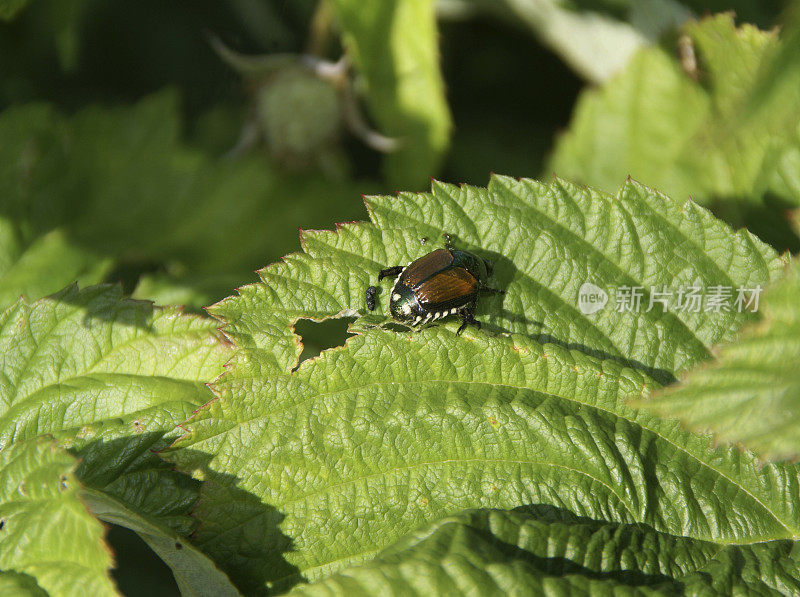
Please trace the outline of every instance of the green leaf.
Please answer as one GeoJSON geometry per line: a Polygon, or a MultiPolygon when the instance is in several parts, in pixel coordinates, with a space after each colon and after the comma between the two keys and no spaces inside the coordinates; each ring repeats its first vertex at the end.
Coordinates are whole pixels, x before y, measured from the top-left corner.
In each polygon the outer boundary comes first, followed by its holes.
{"type": "Polygon", "coordinates": [[[455,19],[474,16],[475,12],[480,11],[492,17],[502,17],[514,26],[522,25],[529,28],[541,42],[552,50],[580,76],[595,84],[603,83],[624,69],[635,53],[641,49],[657,45],[667,38],[674,37],[675,31],[695,14],[711,14],[730,10],[740,22],[753,23],[766,28],[772,27],[782,7],[775,1],[742,0],[738,1],[679,0],[581,0],[577,3],[561,0],[443,0],[437,4],[437,10],[441,17],[455,19]]]}
{"type": "Polygon", "coordinates": [[[2,194],[0,201],[0,309],[9,306],[23,294],[33,299],[55,292],[76,281],[86,284],[99,282],[110,268],[111,262],[101,251],[96,251],[73,238],[62,226],[70,217],[69,204],[76,212],[78,191],[71,175],[63,123],[52,110],[43,105],[31,105],[24,108],[9,108],[0,115],[0,137],[4,140],[0,150],[0,187],[2,194]]]}
{"type": "Polygon", "coordinates": [[[136,532],[162,559],[172,570],[182,596],[234,596],[239,594],[224,574],[205,556],[183,538],[168,529],[162,528],[132,511],[123,504],[103,493],[95,490],[82,490],[81,495],[92,513],[103,521],[123,526],[136,532]]]}
{"type": "Polygon", "coordinates": [[[42,589],[50,595],[116,595],[109,573],[112,563],[111,552],[104,543],[102,525],[90,515],[78,494],[80,484],[73,474],[76,462],[74,457],[57,447],[52,440],[43,439],[13,444],[0,451],[0,568],[4,571],[0,585],[4,588],[15,582],[22,594],[40,595],[42,589]],[[26,575],[32,578],[8,578],[9,571],[26,575]]]}
{"type": "MultiPolygon", "coordinates": [[[[133,107],[113,108],[89,107],[68,118],[45,105],[33,104],[11,107],[0,115],[0,190],[0,307],[6,307],[22,293],[32,300],[79,280],[82,285],[103,281],[112,264],[138,272],[162,263],[171,283],[190,289],[184,296],[194,300],[217,300],[254,271],[266,258],[276,259],[297,241],[293,226],[323,225],[335,216],[355,216],[361,205],[355,185],[332,183],[317,175],[292,175],[279,172],[258,156],[237,160],[218,160],[181,143],[180,124],[177,95],[168,91],[146,98],[133,107]]],[[[206,303],[196,302],[191,305],[197,308],[206,303]]]]}
{"type": "Polygon", "coordinates": [[[399,139],[401,147],[386,157],[386,171],[390,181],[398,185],[416,187],[426,183],[429,177],[436,174],[444,153],[448,147],[452,124],[439,65],[438,35],[433,0],[394,0],[366,3],[355,0],[332,0],[343,35],[344,44],[361,77],[368,103],[376,120],[386,134],[399,139]]]}
{"type": "Polygon", "coordinates": [[[54,42],[59,52],[59,58],[62,70],[69,71],[76,69],[79,57],[80,31],[82,19],[86,11],[88,4],[87,0],[51,0],[51,18],[53,25],[54,42]]]}
{"type": "Polygon", "coordinates": [[[445,594],[454,590],[461,594],[500,595],[516,592],[531,595],[571,594],[625,595],[779,593],[786,594],[800,590],[800,552],[792,541],[776,541],[747,546],[732,545],[720,548],[717,544],[658,532],[644,525],[615,524],[578,518],[564,511],[546,507],[537,507],[530,511],[473,510],[443,518],[404,537],[366,563],[348,568],[317,583],[296,588],[290,595],[418,595],[445,594]]]}
{"type": "Polygon", "coordinates": [[[30,0],[0,0],[0,20],[9,21],[16,17],[21,10],[26,7],[30,0]]]}
{"type": "MultiPolygon", "coordinates": [[[[178,279],[171,275],[160,272],[141,276],[138,283],[131,296],[136,299],[149,300],[161,305],[185,305],[194,308],[201,305],[207,305],[214,302],[214,297],[223,280],[231,277],[225,274],[217,276],[205,276],[194,278],[183,276],[178,279]]],[[[241,281],[231,280],[227,287],[234,287],[241,281]]]]}
{"type": "Polygon", "coordinates": [[[95,438],[105,429],[114,427],[132,434],[161,430],[167,420],[179,422],[211,397],[203,382],[219,375],[228,352],[221,346],[213,321],[193,316],[185,316],[175,309],[159,309],[148,302],[123,299],[119,287],[97,286],[81,290],[74,286],[31,304],[21,300],[0,316],[0,343],[4,347],[0,360],[0,388],[5,399],[0,411],[0,438],[2,446],[48,433],[95,438]]]}
{"type": "MultiPolygon", "coordinates": [[[[699,14],[711,14],[728,11],[733,13],[739,22],[754,23],[763,28],[773,26],[776,18],[786,5],[778,0],[681,0],[681,3],[699,14]]],[[[622,0],[633,3],[637,0],[622,0]]]]}
{"type": "Polygon", "coordinates": [[[10,220],[0,219],[0,306],[9,306],[22,295],[29,297],[40,297],[58,291],[66,285],[75,281],[84,286],[101,280],[111,267],[111,260],[100,256],[72,242],[62,229],[55,229],[41,236],[30,238],[30,245],[20,236],[24,236],[10,220]]]}
{"type": "Polygon", "coordinates": [[[90,434],[89,427],[82,428],[77,441],[69,438],[63,442],[82,458],[75,473],[85,485],[119,499],[136,511],[146,515],[149,521],[166,526],[182,535],[189,535],[194,529],[195,525],[189,515],[199,496],[199,482],[177,471],[157,454],[170,443],[174,436],[170,432],[178,421],[166,419],[160,427],[147,432],[141,431],[142,423],[138,418],[132,424],[140,430],[128,436],[128,425],[117,428],[111,427],[98,437],[90,434]]]}
{"type": "Polygon", "coordinates": [[[747,328],[735,342],[719,348],[714,362],[692,371],[681,383],[639,404],[660,415],[681,418],[689,428],[713,431],[721,440],[738,442],[770,459],[799,458],[800,449],[800,261],[794,260],[784,277],[766,292],[760,302],[764,320],[747,328]]]}
{"type": "Polygon", "coordinates": [[[751,113],[759,116],[772,110],[779,106],[779,100],[793,91],[784,88],[791,86],[791,80],[797,77],[800,72],[800,56],[798,52],[800,48],[800,4],[795,2],[788,5],[781,23],[781,42],[768,66],[768,71],[760,73],[757,84],[750,94],[749,99],[750,103],[748,107],[751,113]]]}
{"type": "Polygon", "coordinates": [[[657,41],[660,35],[677,27],[691,15],[690,11],[680,3],[669,0],[652,0],[644,2],[623,2],[581,1],[579,8],[563,0],[506,0],[501,3],[489,1],[481,3],[496,11],[498,4],[504,5],[514,18],[532,29],[539,39],[556,53],[580,75],[591,82],[600,83],[622,70],[636,51],[657,41]]]}
{"type": "Polygon", "coordinates": [[[0,316],[0,393],[4,398],[0,406],[0,448],[48,433],[76,451],[83,459],[78,471],[82,482],[106,491],[155,519],[180,529],[187,529],[186,515],[196,499],[196,483],[175,472],[151,452],[170,439],[164,436],[212,396],[204,383],[218,376],[228,355],[211,320],[182,315],[177,309],[160,309],[147,302],[122,299],[119,288],[100,286],[79,291],[75,286],[29,305],[22,299],[0,316]]]}
{"type": "Polygon", "coordinates": [[[777,254],[746,232],[735,233],[692,202],[676,202],[629,180],[615,197],[557,180],[550,185],[495,177],[486,189],[435,184],[431,193],[369,198],[371,223],[344,225],[336,232],[306,232],[302,240],[305,251],[261,271],[262,283],[246,287],[211,309],[239,350],[225,375],[213,385],[218,397],[184,425],[188,434],[176,443],[169,457],[203,480],[196,545],[214,557],[243,591],[315,580],[365,560],[419,526],[466,508],[508,508],[545,503],[600,521],[647,524],[657,531],[725,545],[800,538],[800,468],[770,465],[761,469],[750,456],[711,448],[708,441],[625,405],[627,397],[647,392],[705,358],[713,344],[733,334],[754,315],[740,312],[617,312],[614,289],[621,286],[752,285],[773,279],[782,267],[777,254]],[[445,231],[454,235],[457,245],[496,261],[492,284],[507,291],[504,296],[481,299],[477,313],[485,328],[456,336],[457,321],[411,333],[373,326],[385,316],[389,281],[382,283],[379,314],[357,321],[344,347],[325,351],[295,368],[302,347],[291,329],[299,318],[316,320],[364,313],[364,291],[382,267],[404,263],[431,250],[417,239],[436,239],[445,231]],[[610,307],[585,316],[576,306],[579,288],[587,279],[610,292],[610,307]]]}
{"type": "MultiPolygon", "coordinates": [[[[797,183],[778,185],[773,182],[783,153],[798,151],[797,114],[800,109],[800,88],[792,85],[773,85],[767,102],[763,95],[762,72],[769,72],[781,44],[775,32],[761,32],[748,24],[736,29],[732,15],[725,14],[690,24],[685,28],[698,63],[697,82],[683,69],[673,54],[657,47],[640,51],[625,71],[600,88],[582,93],[568,131],[560,139],[547,169],[608,190],[613,189],[620,178],[630,175],[679,199],[690,197],[703,204],[721,204],[731,222],[760,225],[756,231],[777,246],[793,246],[798,242],[771,204],[800,206],[800,194],[794,192],[797,183]],[[767,109],[751,111],[751,97],[757,92],[767,109]]],[[[791,173],[789,181],[797,181],[796,173],[791,173]]]]}
{"type": "Polygon", "coordinates": [[[10,597],[47,597],[48,594],[39,586],[34,578],[28,575],[14,572],[0,571],[0,594],[6,595],[10,597]]]}
{"type": "Polygon", "coordinates": [[[629,180],[615,197],[557,180],[550,185],[495,176],[488,189],[435,183],[430,194],[401,193],[398,197],[373,197],[367,200],[374,225],[343,226],[337,233],[309,231],[301,239],[306,254],[294,254],[260,272],[264,284],[240,288],[241,298],[224,301],[212,309],[212,314],[236,325],[225,330],[242,346],[256,349],[282,370],[291,371],[301,350],[289,325],[299,318],[320,319],[363,311],[363,291],[383,266],[407,263],[425,252],[418,238],[440,239],[443,230],[455,235],[462,246],[476,249],[495,262],[495,277],[507,293],[501,308],[496,298],[484,319],[496,330],[525,334],[543,342],[551,342],[614,359],[668,381],[675,372],[686,369],[707,356],[709,348],[723,337],[732,339],[737,322],[754,319],[749,313],[657,313],[657,309],[637,314],[616,310],[617,287],[638,285],[647,289],[695,284],[749,286],[776,276],[783,263],[772,250],[746,232],[735,233],[691,201],[677,202],[629,180]],[[608,308],[587,317],[580,313],[577,299],[580,287],[588,281],[604,287],[609,294],[608,308]],[[277,302],[271,308],[254,308],[265,301],[277,302]]]}
{"type": "MultiPolygon", "coordinates": [[[[43,51],[51,52],[54,46],[57,51],[60,65],[64,71],[72,70],[77,66],[79,47],[79,36],[87,0],[38,0],[26,14],[22,27],[17,27],[9,37],[10,42],[12,38],[20,48],[24,48],[23,53],[15,57],[18,61],[24,53],[36,54],[43,51]],[[33,36],[37,41],[31,43],[33,36]]],[[[28,5],[30,0],[0,0],[0,21],[13,21],[28,5]]],[[[42,68],[41,55],[35,65],[42,68]]],[[[7,78],[14,79],[13,74],[4,73],[7,78]]]]}
{"type": "MultiPolygon", "coordinates": [[[[30,439],[47,433],[82,458],[74,473],[88,489],[82,494],[94,509],[99,503],[104,514],[122,517],[111,520],[132,528],[159,552],[175,573],[179,583],[192,589],[186,594],[220,594],[227,581],[189,545],[175,548],[175,537],[193,530],[187,515],[197,500],[198,484],[153,454],[175,438],[174,427],[212,397],[204,383],[217,377],[229,355],[212,320],[182,314],[177,309],[158,309],[148,302],[123,299],[118,287],[97,286],[82,290],[72,287],[31,304],[21,300],[0,315],[0,393],[4,398],[0,408],[0,455],[11,454],[30,439]],[[192,573],[191,581],[180,576],[192,573]]],[[[40,524],[42,533],[58,533],[58,525],[44,519],[40,524]]],[[[47,550],[46,536],[40,549],[47,550]]]]}

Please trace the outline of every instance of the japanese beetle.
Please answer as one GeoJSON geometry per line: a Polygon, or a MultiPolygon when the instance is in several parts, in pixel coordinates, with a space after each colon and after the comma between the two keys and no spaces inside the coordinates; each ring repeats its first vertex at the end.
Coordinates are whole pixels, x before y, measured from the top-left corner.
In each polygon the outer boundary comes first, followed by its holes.
{"type": "MultiPolygon", "coordinates": [[[[492,293],[503,294],[504,291],[488,287],[486,283],[492,273],[493,267],[491,262],[471,253],[453,248],[449,235],[445,235],[446,248],[433,251],[405,266],[394,266],[379,271],[379,281],[386,277],[398,277],[390,293],[390,313],[395,320],[415,326],[452,315],[459,315],[462,323],[456,334],[460,334],[470,323],[480,329],[481,323],[474,318],[474,311],[479,293],[492,293]]],[[[366,305],[369,310],[374,310],[377,287],[371,285],[366,292],[366,305]]]]}

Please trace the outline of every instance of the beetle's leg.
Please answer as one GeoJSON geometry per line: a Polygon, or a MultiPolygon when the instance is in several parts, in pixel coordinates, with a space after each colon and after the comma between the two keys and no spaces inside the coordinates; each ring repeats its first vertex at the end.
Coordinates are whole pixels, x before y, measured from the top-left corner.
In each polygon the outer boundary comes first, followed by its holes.
{"type": "Polygon", "coordinates": [[[483,292],[489,294],[505,294],[505,290],[496,289],[488,287],[480,287],[479,286],[478,291],[483,292]]]}
{"type": "Polygon", "coordinates": [[[481,322],[480,322],[474,318],[474,315],[471,309],[466,309],[459,314],[462,320],[462,324],[457,331],[457,335],[460,335],[465,328],[470,324],[475,325],[479,330],[481,327],[481,322]]]}
{"type": "Polygon", "coordinates": [[[403,270],[403,266],[394,266],[381,270],[378,277],[380,282],[384,277],[395,277],[399,275],[403,270]]]}
{"type": "Polygon", "coordinates": [[[375,300],[376,295],[379,289],[375,286],[370,286],[366,289],[365,296],[365,300],[366,306],[368,310],[373,311],[375,308],[376,301],[375,300]]]}
{"type": "Polygon", "coordinates": [[[445,233],[443,235],[445,242],[445,247],[448,251],[452,251],[453,249],[451,234],[445,233]]]}

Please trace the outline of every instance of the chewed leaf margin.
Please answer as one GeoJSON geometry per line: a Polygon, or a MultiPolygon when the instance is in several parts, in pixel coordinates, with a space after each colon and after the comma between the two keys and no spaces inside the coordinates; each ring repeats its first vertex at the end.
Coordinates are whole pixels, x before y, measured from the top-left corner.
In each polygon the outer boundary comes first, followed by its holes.
{"type": "Polygon", "coordinates": [[[714,343],[731,338],[742,322],[756,318],[750,313],[617,313],[610,310],[589,318],[577,309],[577,294],[582,280],[620,286],[642,284],[646,302],[650,284],[706,282],[707,286],[727,282],[733,286],[760,283],[776,277],[786,260],[745,230],[735,231],[690,200],[677,202],[628,178],[615,196],[555,178],[550,184],[493,175],[487,188],[433,182],[432,192],[364,197],[370,221],[337,224],[336,230],[301,230],[302,252],[293,253],[258,271],[262,282],[237,288],[238,294],[208,308],[208,313],[224,322],[224,332],[237,344],[284,370],[294,369],[303,346],[293,327],[300,318],[321,321],[331,318],[361,316],[352,330],[357,333],[370,324],[390,321],[386,307],[388,287],[384,287],[374,315],[365,309],[364,290],[377,282],[377,271],[390,265],[404,264],[441,245],[442,233],[452,234],[458,246],[496,262],[493,283],[507,291],[504,299],[481,298],[478,310],[490,333],[520,333],[544,342],[555,342],[644,370],[663,384],[674,380],[674,375],[707,358],[714,343]],[[264,299],[274,305],[269,313],[246,312],[264,299]],[[675,337],[676,349],[661,348],[655,337],[675,337]],[[660,251],[666,265],[649,258],[660,251]]]}
{"type": "Polygon", "coordinates": [[[464,508],[487,507],[508,509],[537,503],[552,504],[601,521],[650,524],[656,531],[726,544],[800,538],[800,505],[795,494],[799,470],[780,466],[759,467],[750,456],[712,447],[709,438],[689,434],[672,424],[626,406],[626,398],[660,387],[659,370],[672,374],[704,359],[718,339],[732,336],[750,314],[695,315],[688,318],[607,314],[594,320],[576,317],[575,298],[582,275],[596,271],[595,281],[656,283],[689,282],[753,284],[772,279],[783,266],[780,256],[745,231],[736,232],[691,201],[677,202],[630,180],[613,196],[556,179],[550,184],[494,176],[487,189],[434,183],[432,193],[367,198],[371,222],[344,223],[334,231],[303,231],[303,250],[259,271],[262,281],[209,308],[238,350],[227,371],[212,387],[217,396],[183,425],[186,433],[171,447],[168,458],[203,481],[195,544],[217,560],[243,591],[288,587],[303,580],[315,580],[362,561],[418,526],[464,508]],[[484,329],[456,336],[457,321],[408,333],[374,324],[386,321],[386,283],[378,311],[368,314],[363,293],[383,266],[403,264],[431,250],[440,232],[453,233],[457,246],[495,260],[495,279],[515,303],[478,303],[484,329]],[[346,343],[296,366],[301,343],[292,326],[299,319],[318,320],[360,314],[346,343]],[[540,319],[564,337],[540,333],[535,322],[513,318],[514,312],[540,319]],[[591,322],[586,334],[571,326],[591,322]],[[619,251],[633,244],[633,256],[619,251]]]}

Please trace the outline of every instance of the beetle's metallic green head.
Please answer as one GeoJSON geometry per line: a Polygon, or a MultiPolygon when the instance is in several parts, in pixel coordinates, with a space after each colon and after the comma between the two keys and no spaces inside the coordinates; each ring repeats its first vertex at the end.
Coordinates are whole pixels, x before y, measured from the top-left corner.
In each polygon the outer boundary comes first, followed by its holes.
{"type": "Polygon", "coordinates": [[[406,286],[399,284],[394,287],[389,303],[390,313],[395,320],[412,320],[418,316],[425,316],[414,293],[406,286]]]}

